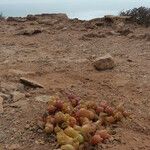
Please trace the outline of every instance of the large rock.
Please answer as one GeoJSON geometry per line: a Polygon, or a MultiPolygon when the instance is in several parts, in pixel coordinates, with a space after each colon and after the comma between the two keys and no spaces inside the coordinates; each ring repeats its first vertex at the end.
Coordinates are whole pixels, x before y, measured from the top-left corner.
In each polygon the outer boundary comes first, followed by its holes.
{"type": "Polygon", "coordinates": [[[0,114],[2,114],[4,112],[3,107],[3,99],[4,98],[0,97],[0,114]]]}
{"type": "Polygon", "coordinates": [[[94,63],[95,68],[98,70],[105,70],[114,68],[115,64],[113,57],[109,54],[106,55],[102,57],[97,58],[94,63]]]}

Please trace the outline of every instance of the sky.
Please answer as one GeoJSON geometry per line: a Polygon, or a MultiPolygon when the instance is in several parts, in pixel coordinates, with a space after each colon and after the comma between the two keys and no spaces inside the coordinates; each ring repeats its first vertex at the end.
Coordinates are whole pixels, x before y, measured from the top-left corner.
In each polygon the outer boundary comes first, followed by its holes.
{"type": "Polygon", "coordinates": [[[116,15],[122,10],[124,10],[132,8],[141,6],[150,7],[150,0],[0,0],[0,12],[1,12],[6,16],[25,16],[28,14],[50,13],[65,13],[71,18],[75,18],[84,19],[88,20],[97,17],[101,17],[109,14],[116,15]]]}

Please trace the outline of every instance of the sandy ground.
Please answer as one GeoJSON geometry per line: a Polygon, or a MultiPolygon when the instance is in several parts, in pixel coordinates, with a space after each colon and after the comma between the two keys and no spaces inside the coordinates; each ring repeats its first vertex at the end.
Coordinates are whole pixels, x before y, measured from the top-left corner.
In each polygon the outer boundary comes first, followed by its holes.
{"type": "Polygon", "coordinates": [[[71,20],[64,18],[41,16],[38,20],[21,22],[13,21],[0,21],[0,94],[3,99],[3,104],[4,112],[0,116],[0,149],[13,149],[13,145],[16,149],[31,150],[41,150],[55,149],[56,145],[53,137],[48,137],[35,127],[34,122],[45,110],[47,104],[36,99],[40,96],[49,96],[62,90],[72,90],[86,100],[105,100],[111,103],[119,104],[120,102],[124,102],[125,108],[132,112],[132,119],[120,124],[116,131],[115,140],[111,143],[103,144],[101,148],[94,148],[97,149],[120,150],[150,150],[150,40],[144,36],[150,33],[150,28],[146,28],[129,24],[125,25],[123,28],[128,27],[132,33],[127,35],[109,34],[113,32],[118,33],[116,27],[104,25],[99,25],[99,20],[85,22],[87,21],[71,20]],[[95,58],[105,55],[108,53],[114,57],[116,64],[115,69],[103,71],[97,71],[93,66],[93,62],[95,58]],[[27,87],[20,83],[20,77],[26,77],[34,80],[44,86],[44,89],[27,87]],[[24,30],[29,30],[32,29],[38,29],[42,33],[27,35],[23,35],[24,30]]]}

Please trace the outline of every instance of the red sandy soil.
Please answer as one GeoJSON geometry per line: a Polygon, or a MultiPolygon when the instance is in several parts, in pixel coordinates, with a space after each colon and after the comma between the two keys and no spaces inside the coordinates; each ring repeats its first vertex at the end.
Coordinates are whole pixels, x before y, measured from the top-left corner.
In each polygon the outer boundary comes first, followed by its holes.
{"type": "Polygon", "coordinates": [[[34,124],[36,120],[46,109],[46,103],[36,100],[36,96],[47,95],[52,95],[57,92],[71,90],[86,100],[98,101],[105,100],[111,103],[117,104],[124,102],[125,109],[132,113],[132,119],[118,125],[116,129],[116,134],[113,141],[98,147],[88,149],[128,150],[150,150],[150,36],[150,28],[147,28],[127,23],[120,28],[115,25],[106,23],[99,19],[88,21],[82,21],[75,19],[71,20],[63,16],[55,16],[48,15],[44,16],[38,16],[36,20],[31,19],[31,21],[27,20],[21,22],[15,21],[0,21],[0,95],[4,98],[3,103],[4,113],[0,115],[0,149],[13,149],[13,145],[16,149],[29,150],[52,150],[57,147],[54,137],[48,137],[39,130],[34,124]],[[112,55],[116,63],[115,68],[110,70],[98,71],[93,67],[93,60],[108,53],[112,55]],[[20,83],[20,77],[26,77],[34,80],[44,86],[44,89],[27,87],[20,83]],[[23,35],[25,30],[31,29],[37,29],[42,33],[32,33],[29,35],[23,35]],[[122,31],[127,28],[132,33],[121,34],[117,31],[122,31]],[[14,91],[18,91],[19,95],[22,93],[19,98],[14,98],[14,91]]]}

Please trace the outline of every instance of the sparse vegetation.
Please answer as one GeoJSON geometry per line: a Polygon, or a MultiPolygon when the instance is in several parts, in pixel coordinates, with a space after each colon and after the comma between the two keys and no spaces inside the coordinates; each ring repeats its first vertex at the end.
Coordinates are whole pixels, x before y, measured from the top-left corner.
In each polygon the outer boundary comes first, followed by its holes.
{"type": "Polygon", "coordinates": [[[138,7],[140,8],[135,8],[125,11],[123,11],[119,14],[122,16],[131,16],[130,21],[135,22],[138,24],[143,25],[147,27],[150,26],[150,8],[142,7],[138,7]]]}
{"type": "Polygon", "coordinates": [[[6,19],[5,18],[5,16],[4,18],[3,13],[0,13],[0,20],[6,19]]]}

